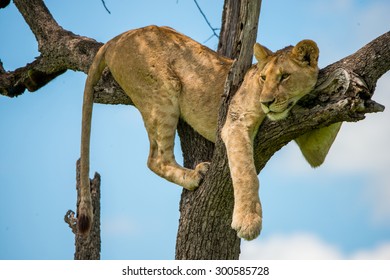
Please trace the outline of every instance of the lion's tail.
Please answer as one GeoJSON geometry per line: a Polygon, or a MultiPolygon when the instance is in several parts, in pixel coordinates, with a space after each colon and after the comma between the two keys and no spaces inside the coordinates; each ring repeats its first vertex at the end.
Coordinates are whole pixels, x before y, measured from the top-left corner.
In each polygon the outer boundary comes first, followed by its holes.
{"type": "Polygon", "coordinates": [[[104,57],[106,48],[103,45],[97,53],[89,69],[88,75],[85,86],[82,113],[81,149],[80,168],[80,200],[77,217],[78,233],[84,235],[88,235],[92,226],[93,216],[93,209],[90,189],[89,170],[90,137],[93,103],[94,87],[99,80],[106,65],[104,57]]]}

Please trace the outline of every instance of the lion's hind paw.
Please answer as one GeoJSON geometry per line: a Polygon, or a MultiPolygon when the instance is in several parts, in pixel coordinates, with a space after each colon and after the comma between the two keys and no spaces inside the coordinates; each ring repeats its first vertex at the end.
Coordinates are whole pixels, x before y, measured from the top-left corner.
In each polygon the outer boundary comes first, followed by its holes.
{"type": "Polygon", "coordinates": [[[189,190],[194,190],[199,187],[202,183],[204,179],[206,174],[208,171],[210,167],[210,163],[208,162],[202,162],[197,165],[194,170],[191,170],[192,174],[191,179],[185,188],[189,190]]]}

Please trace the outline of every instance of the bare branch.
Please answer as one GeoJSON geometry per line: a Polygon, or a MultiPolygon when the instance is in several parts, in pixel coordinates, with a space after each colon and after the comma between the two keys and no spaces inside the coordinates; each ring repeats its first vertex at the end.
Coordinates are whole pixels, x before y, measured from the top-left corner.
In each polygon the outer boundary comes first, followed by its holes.
{"type": "Polygon", "coordinates": [[[111,14],[111,13],[107,7],[105,1],[103,0],[101,0],[104,7],[106,11],[110,14],[111,14]]]}
{"type": "Polygon", "coordinates": [[[0,9],[4,8],[9,5],[10,1],[11,0],[0,0],[0,9]]]}
{"type": "Polygon", "coordinates": [[[219,28],[216,28],[212,27],[212,26],[205,14],[198,3],[197,0],[194,0],[194,2],[196,5],[201,14],[205,20],[208,26],[209,26],[213,33],[204,43],[205,43],[211,39],[211,38],[215,36],[215,37],[219,38],[219,36],[216,32],[216,30],[219,30],[219,28]]]}
{"type": "Polygon", "coordinates": [[[68,69],[79,71],[87,72],[97,51],[103,44],[89,38],[76,35],[66,30],[59,26],[41,0],[14,0],[15,4],[25,19],[37,39],[39,50],[41,54],[38,58],[25,66],[10,72],[6,72],[1,66],[0,73],[0,94],[10,97],[14,97],[24,93],[27,88],[30,91],[35,91],[66,71],[68,69]]]}
{"type": "Polygon", "coordinates": [[[56,77],[62,74],[66,71],[66,68],[62,69],[53,69],[48,72],[43,72],[39,69],[45,68],[42,57],[40,56],[32,63],[28,64],[24,67],[19,68],[11,72],[7,72],[3,69],[1,69],[0,74],[0,94],[10,97],[16,97],[24,93],[27,88],[31,92],[35,91],[45,85],[56,77]]]}
{"type": "Polygon", "coordinates": [[[64,217],[65,224],[66,223],[67,223],[72,231],[73,234],[76,234],[77,232],[77,220],[75,216],[75,212],[71,210],[68,210],[64,217]]]}
{"type": "Polygon", "coordinates": [[[356,52],[331,65],[327,66],[324,70],[328,71],[332,71],[337,68],[342,68],[349,69],[361,77],[367,85],[370,92],[373,93],[378,79],[385,73],[390,70],[390,30],[364,46],[356,52]]]}
{"type": "Polygon", "coordinates": [[[58,31],[62,30],[51,14],[42,0],[32,0],[28,1],[22,0],[14,0],[14,3],[24,18],[26,22],[37,39],[39,51],[42,53],[47,44],[51,45],[53,36],[56,36],[58,31]]]}

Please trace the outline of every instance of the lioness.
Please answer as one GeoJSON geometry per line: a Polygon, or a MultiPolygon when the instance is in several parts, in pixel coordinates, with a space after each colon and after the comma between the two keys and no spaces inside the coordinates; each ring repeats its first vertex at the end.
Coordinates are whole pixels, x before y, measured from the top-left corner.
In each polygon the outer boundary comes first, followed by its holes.
{"type": "MultiPolygon", "coordinates": [[[[89,70],[85,86],[82,119],[81,162],[81,197],[78,213],[78,229],[80,234],[87,234],[90,230],[93,216],[89,183],[89,147],[94,87],[98,82],[105,67],[109,68],[114,78],[130,98],[142,115],[150,143],[148,167],[158,175],[189,190],[195,190],[200,184],[210,165],[205,162],[197,165],[194,170],[184,168],[176,163],[173,152],[175,132],[180,117],[207,139],[215,143],[217,128],[218,110],[226,78],[233,61],[219,55],[215,52],[168,27],[149,26],[144,28],[128,31],[107,42],[98,52],[89,70]]],[[[253,139],[261,122],[267,116],[272,120],[279,120],[285,118],[290,110],[299,99],[312,90],[317,80],[318,68],[317,64],[319,52],[316,43],[310,40],[303,40],[294,47],[288,47],[274,53],[259,44],[254,45],[254,54],[258,62],[249,69],[241,86],[232,100],[221,136],[226,146],[231,174],[233,181],[235,202],[232,225],[240,237],[251,240],[260,234],[262,216],[258,190],[259,184],[253,160],[253,139]]],[[[326,133],[332,136],[316,142],[322,150],[326,151],[322,158],[311,164],[316,165],[324,159],[332,141],[327,140],[336,133],[332,131],[326,133]]],[[[309,148],[303,151],[310,163],[310,154],[317,153],[309,148]]],[[[308,143],[309,133],[303,142],[308,143]]]]}

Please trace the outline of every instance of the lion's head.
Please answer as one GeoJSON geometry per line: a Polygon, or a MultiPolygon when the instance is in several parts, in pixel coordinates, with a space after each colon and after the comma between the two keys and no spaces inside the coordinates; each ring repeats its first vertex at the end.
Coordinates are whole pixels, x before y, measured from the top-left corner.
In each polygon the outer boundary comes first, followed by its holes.
{"type": "Polygon", "coordinates": [[[319,50],[315,42],[311,40],[303,40],[293,47],[287,47],[274,53],[265,47],[256,43],[254,47],[254,54],[258,62],[259,81],[262,86],[262,90],[260,96],[260,100],[262,109],[269,119],[274,120],[280,120],[286,118],[290,110],[296,103],[299,99],[311,91],[314,87],[316,83],[318,74],[318,62],[319,50]]]}

